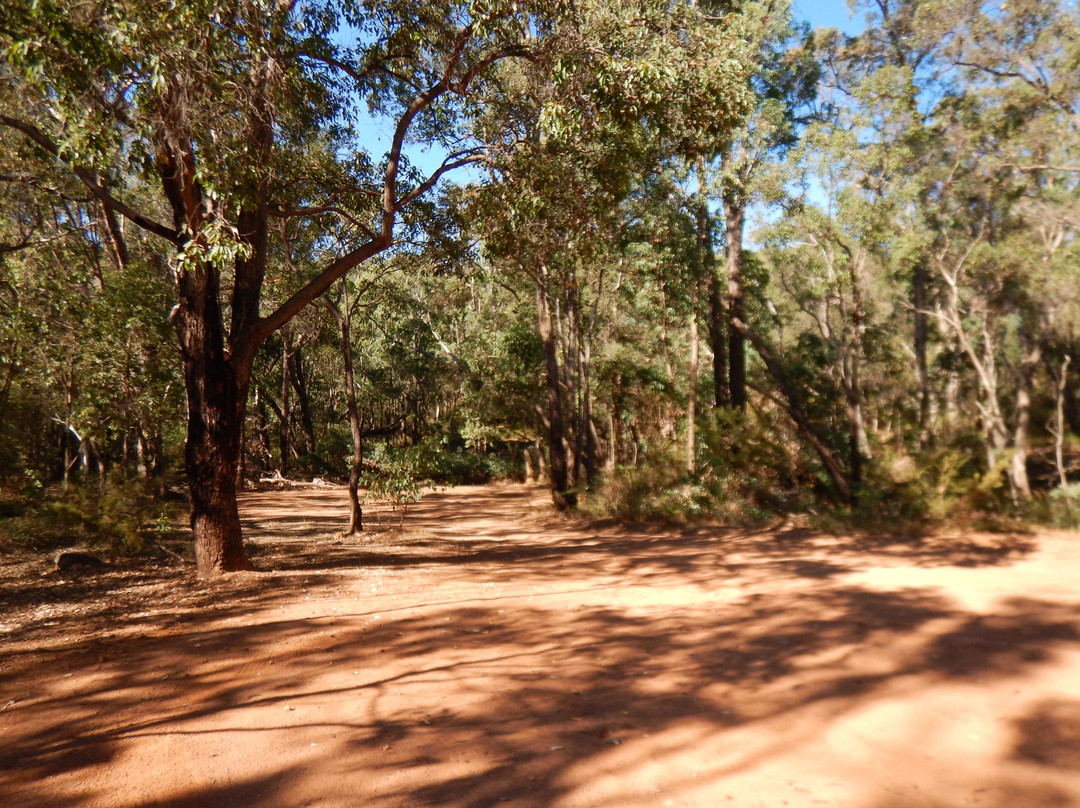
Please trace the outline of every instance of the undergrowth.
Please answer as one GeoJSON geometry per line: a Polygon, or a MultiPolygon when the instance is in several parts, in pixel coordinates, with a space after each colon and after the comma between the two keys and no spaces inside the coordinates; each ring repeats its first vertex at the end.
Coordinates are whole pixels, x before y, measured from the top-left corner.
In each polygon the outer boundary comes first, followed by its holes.
{"type": "Polygon", "coordinates": [[[117,555],[137,554],[162,541],[173,532],[173,522],[180,515],[176,503],[163,501],[159,494],[159,482],[136,479],[108,485],[103,489],[98,485],[72,485],[66,493],[44,489],[31,492],[6,492],[0,499],[0,548],[46,551],[75,545],[106,550],[117,555]]]}

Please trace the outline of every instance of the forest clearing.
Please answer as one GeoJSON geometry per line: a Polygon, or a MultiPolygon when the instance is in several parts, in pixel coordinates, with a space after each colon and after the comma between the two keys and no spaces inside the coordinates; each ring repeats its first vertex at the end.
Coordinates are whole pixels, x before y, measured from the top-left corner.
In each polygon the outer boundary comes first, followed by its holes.
{"type": "Polygon", "coordinates": [[[1080,8],[1074,0],[848,0],[848,16],[824,0],[0,0],[0,807],[57,808],[164,806],[556,806],[835,806],[851,808],[1080,806],[1080,77],[1080,8]]]}
{"type": "Polygon", "coordinates": [[[341,487],[243,494],[240,510],[259,570],[203,581],[178,563],[38,577],[43,568],[5,564],[0,702],[0,793],[11,808],[181,806],[532,807],[634,806],[910,808],[914,806],[1056,807],[1080,804],[1080,540],[1075,533],[828,535],[789,525],[760,530],[591,523],[556,515],[540,487],[504,485],[444,489],[413,505],[400,531],[392,514],[379,514],[364,537],[339,537],[349,503],[341,487]]]}

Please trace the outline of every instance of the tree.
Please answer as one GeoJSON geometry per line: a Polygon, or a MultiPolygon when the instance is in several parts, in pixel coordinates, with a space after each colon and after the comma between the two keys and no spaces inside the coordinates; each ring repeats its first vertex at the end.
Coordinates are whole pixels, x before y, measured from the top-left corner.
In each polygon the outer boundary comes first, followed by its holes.
{"type": "Polygon", "coordinates": [[[710,333],[714,363],[716,403],[744,408],[747,404],[745,334],[731,323],[746,321],[742,258],[747,209],[753,200],[778,198],[782,192],[772,162],[781,159],[797,140],[799,128],[812,112],[820,72],[808,27],[794,22],[790,2],[741,1],[715,3],[722,9],[739,14],[756,67],[749,80],[752,103],[748,116],[697,159],[699,235],[703,245],[702,268],[708,271],[710,302],[710,333]],[[718,192],[724,216],[722,230],[725,251],[725,283],[715,274],[708,197],[718,192]],[[708,174],[715,155],[719,160],[719,177],[714,181],[708,174]]]}

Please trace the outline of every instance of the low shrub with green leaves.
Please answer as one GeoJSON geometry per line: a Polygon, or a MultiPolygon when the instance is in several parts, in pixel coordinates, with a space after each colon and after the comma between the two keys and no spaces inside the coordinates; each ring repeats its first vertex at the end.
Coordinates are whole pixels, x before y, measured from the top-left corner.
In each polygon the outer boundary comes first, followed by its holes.
{"type": "Polygon", "coordinates": [[[1080,530],[1080,482],[1071,482],[1037,494],[1027,506],[1024,515],[1028,519],[1037,523],[1070,530],[1080,530]]]}
{"type": "Polygon", "coordinates": [[[692,475],[687,472],[685,457],[674,444],[655,448],[636,466],[619,468],[603,482],[589,498],[589,510],[596,515],[608,515],[635,520],[663,519],[672,521],[705,518],[736,524],[759,524],[782,514],[800,510],[809,505],[813,479],[810,467],[802,463],[797,450],[783,443],[785,439],[764,416],[725,409],[699,421],[697,471],[692,475]]]}
{"type": "Polygon", "coordinates": [[[108,486],[103,490],[97,485],[74,486],[63,496],[43,496],[31,501],[24,500],[20,507],[5,510],[6,518],[0,515],[0,541],[7,545],[29,549],[46,550],[75,545],[83,545],[106,548],[118,553],[136,553],[145,549],[150,542],[171,531],[172,522],[178,513],[175,504],[164,502],[155,494],[156,484],[142,478],[108,486]]]}

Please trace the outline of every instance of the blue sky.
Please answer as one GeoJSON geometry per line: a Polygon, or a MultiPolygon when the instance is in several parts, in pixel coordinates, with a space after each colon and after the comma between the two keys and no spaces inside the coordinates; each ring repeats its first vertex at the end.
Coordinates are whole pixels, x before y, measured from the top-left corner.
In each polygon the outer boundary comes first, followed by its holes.
{"type": "Polygon", "coordinates": [[[856,34],[863,28],[862,17],[862,12],[858,12],[855,18],[851,18],[847,4],[844,0],[793,0],[793,8],[795,15],[809,21],[813,27],[836,27],[849,34],[856,34]]]}

